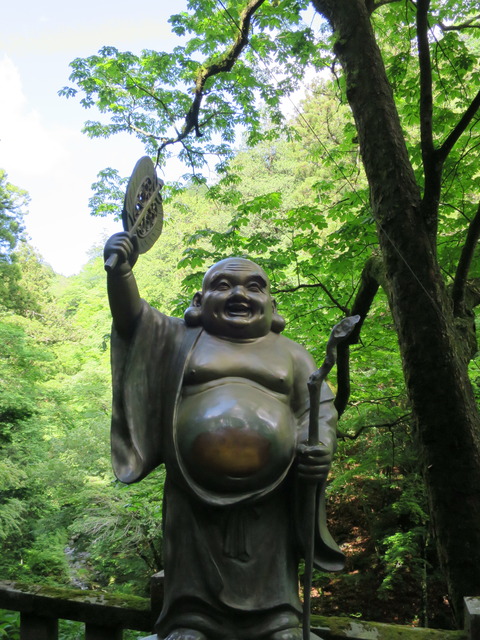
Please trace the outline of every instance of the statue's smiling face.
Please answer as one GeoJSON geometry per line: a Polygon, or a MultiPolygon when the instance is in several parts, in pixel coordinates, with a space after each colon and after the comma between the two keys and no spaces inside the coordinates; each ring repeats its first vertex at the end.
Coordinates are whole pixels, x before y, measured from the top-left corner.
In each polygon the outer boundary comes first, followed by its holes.
{"type": "Polygon", "coordinates": [[[270,330],[272,324],[273,306],[268,278],[263,270],[257,265],[249,260],[238,258],[232,258],[222,261],[213,266],[206,274],[204,279],[201,302],[203,326],[211,334],[229,338],[254,338],[266,335],[270,330]]]}

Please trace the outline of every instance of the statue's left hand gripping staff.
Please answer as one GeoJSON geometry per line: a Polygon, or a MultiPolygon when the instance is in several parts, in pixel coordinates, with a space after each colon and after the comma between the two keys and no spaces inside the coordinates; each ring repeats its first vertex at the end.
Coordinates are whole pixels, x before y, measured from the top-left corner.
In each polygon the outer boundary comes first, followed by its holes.
{"type": "MultiPolygon", "coordinates": [[[[164,183],[157,175],[152,161],[149,156],[144,156],[136,164],[127,187],[122,214],[122,221],[124,229],[129,235],[138,253],[144,253],[150,249],[161,234],[163,223],[163,214],[162,199],[160,191],[164,183]]],[[[105,271],[110,272],[115,269],[119,259],[119,253],[111,253],[105,262],[105,271]]]]}

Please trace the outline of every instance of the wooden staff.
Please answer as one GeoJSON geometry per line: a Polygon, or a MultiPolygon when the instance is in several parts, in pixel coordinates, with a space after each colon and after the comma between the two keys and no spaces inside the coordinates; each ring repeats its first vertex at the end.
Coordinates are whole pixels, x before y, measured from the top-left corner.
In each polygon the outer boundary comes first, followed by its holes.
{"type": "MultiPolygon", "coordinates": [[[[349,336],[360,319],[359,314],[343,319],[333,327],[326,348],[326,356],[322,366],[311,375],[307,383],[310,397],[310,403],[308,437],[308,446],[324,445],[319,440],[319,414],[322,385],[336,361],[336,355],[337,345],[349,336]]],[[[305,513],[306,525],[305,550],[305,565],[303,585],[304,589],[303,622],[303,640],[310,640],[310,607],[314,552],[316,509],[316,503],[317,483],[308,482],[305,493],[306,507],[305,513]]]]}

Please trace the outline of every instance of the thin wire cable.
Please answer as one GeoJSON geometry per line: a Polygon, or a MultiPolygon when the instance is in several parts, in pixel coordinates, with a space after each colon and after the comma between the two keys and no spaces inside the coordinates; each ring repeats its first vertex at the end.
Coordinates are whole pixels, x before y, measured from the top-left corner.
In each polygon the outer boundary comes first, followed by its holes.
{"type": "Polygon", "coordinates": [[[233,17],[228,9],[225,5],[222,0],[217,0],[217,1],[222,7],[234,25],[238,30],[241,33],[241,29],[239,23],[233,17]]]}

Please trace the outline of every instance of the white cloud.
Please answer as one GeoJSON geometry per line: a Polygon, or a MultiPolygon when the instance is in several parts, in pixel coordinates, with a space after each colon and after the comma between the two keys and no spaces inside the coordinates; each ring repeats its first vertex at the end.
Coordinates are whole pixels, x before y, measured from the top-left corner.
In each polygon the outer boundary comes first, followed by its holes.
{"type": "Polygon", "coordinates": [[[0,61],[0,86],[8,89],[5,93],[9,99],[0,101],[0,156],[3,167],[10,173],[17,172],[28,173],[32,175],[44,175],[51,170],[56,163],[65,159],[65,149],[54,131],[49,131],[41,121],[40,115],[28,105],[23,91],[19,72],[11,59],[5,56],[0,61]]]}
{"type": "Polygon", "coordinates": [[[103,141],[90,141],[77,130],[48,123],[28,103],[23,92],[20,73],[10,58],[4,57],[0,62],[0,84],[8,89],[9,101],[0,103],[0,166],[7,171],[10,182],[28,191],[31,197],[31,203],[26,220],[27,230],[37,248],[57,271],[68,275],[77,271],[87,261],[89,247],[100,242],[104,235],[115,229],[114,223],[101,219],[93,219],[88,213],[88,200],[91,194],[90,187],[100,169],[118,159],[111,153],[118,145],[108,145],[103,141]]]}

